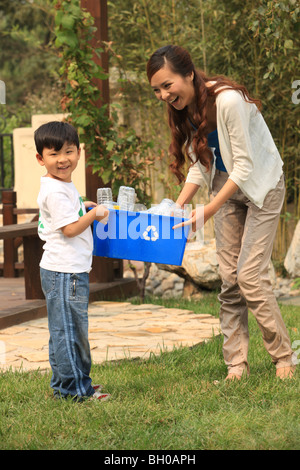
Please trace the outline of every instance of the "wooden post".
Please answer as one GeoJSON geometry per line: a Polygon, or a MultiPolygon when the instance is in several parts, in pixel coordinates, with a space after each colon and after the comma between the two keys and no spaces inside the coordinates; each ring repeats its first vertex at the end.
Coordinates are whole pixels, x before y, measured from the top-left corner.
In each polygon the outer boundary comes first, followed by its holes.
{"type": "MultiPolygon", "coordinates": [[[[6,278],[10,278],[17,277],[17,272],[15,268],[15,263],[17,260],[17,250],[14,245],[14,239],[7,239],[3,241],[3,251],[4,259],[3,276],[6,278]]],[[[16,202],[17,198],[15,192],[11,190],[2,190],[3,216],[3,225],[17,224],[17,217],[14,213],[14,209],[16,208],[16,202]]]]}
{"type": "MultiPolygon", "coordinates": [[[[81,7],[84,8],[93,16],[97,30],[94,35],[92,42],[92,47],[97,48],[102,46],[102,41],[108,41],[108,28],[107,5],[107,0],[81,0],[81,7]]],[[[93,257],[93,266],[90,275],[90,282],[109,282],[114,280],[114,260],[100,257],[93,257]]],[[[100,177],[96,174],[92,174],[92,167],[88,165],[88,155],[86,152],[86,195],[89,200],[95,201],[97,189],[101,187],[110,186],[108,185],[104,185],[100,177]]],[[[108,79],[106,80],[95,79],[94,83],[96,84],[101,93],[101,97],[97,104],[99,107],[105,104],[109,104],[109,83],[108,79]]],[[[107,74],[109,69],[108,60],[108,53],[103,52],[100,57],[94,56],[94,61],[103,68],[103,69],[107,74]]],[[[118,263],[122,263],[121,259],[118,263]]]]}
{"type": "MultiPolygon", "coordinates": [[[[108,42],[108,28],[107,5],[107,0],[81,0],[81,6],[87,10],[93,17],[97,28],[91,44],[95,48],[102,48],[102,41],[108,42]]],[[[101,93],[101,98],[98,103],[99,108],[102,104],[109,104],[109,80],[103,80],[94,78],[94,81],[101,93]]],[[[100,57],[94,55],[94,62],[103,68],[104,72],[108,73],[109,69],[108,52],[103,52],[100,57]]]]}
{"type": "Polygon", "coordinates": [[[44,296],[41,285],[39,264],[43,253],[43,247],[44,241],[41,240],[37,234],[34,236],[27,236],[23,237],[24,257],[24,267],[25,289],[25,299],[44,299],[44,296]]]}
{"type": "MultiPolygon", "coordinates": [[[[107,0],[81,0],[81,6],[87,10],[93,16],[97,30],[94,35],[92,42],[92,46],[95,48],[101,47],[103,41],[108,41],[108,30],[107,7],[107,0]]],[[[86,166],[86,195],[89,200],[95,200],[97,189],[104,186],[102,179],[96,174],[92,174],[92,166],[86,166]]],[[[109,81],[107,80],[94,79],[94,82],[100,91],[101,95],[101,99],[97,102],[97,106],[100,107],[104,104],[109,104],[109,81]]],[[[103,52],[100,57],[94,55],[94,62],[101,66],[107,74],[109,69],[108,62],[108,53],[103,52]]],[[[88,164],[88,155],[86,155],[86,161],[88,164]]]]}

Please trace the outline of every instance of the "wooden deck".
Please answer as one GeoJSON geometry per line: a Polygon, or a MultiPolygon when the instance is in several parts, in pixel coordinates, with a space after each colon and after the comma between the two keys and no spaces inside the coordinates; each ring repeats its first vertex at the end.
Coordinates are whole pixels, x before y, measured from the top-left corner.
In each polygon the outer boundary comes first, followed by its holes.
{"type": "MultiPolygon", "coordinates": [[[[19,324],[30,320],[47,316],[47,313],[45,300],[26,300],[25,295],[25,283],[23,277],[15,278],[6,278],[0,277],[0,329],[19,324]]],[[[112,282],[94,283],[90,283],[90,302],[98,300],[111,300],[124,298],[132,296],[138,293],[136,281],[131,278],[129,279],[118,279],[112,282]]]]}

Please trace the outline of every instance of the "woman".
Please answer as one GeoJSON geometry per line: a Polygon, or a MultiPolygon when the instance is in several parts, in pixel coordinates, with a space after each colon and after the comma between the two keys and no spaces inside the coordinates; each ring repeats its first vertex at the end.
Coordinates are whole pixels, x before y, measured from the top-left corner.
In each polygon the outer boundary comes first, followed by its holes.
{"type": "Polygon", "coordinates": [[[214,215],[217,254],[222,284],[219,300],[221,304],[220,321],[224,339],[223,352],[228,371],[227,379],[240,379],[244,373],[249,374],[248,355],[248,307],[253,312],[261,330],[265,347],[276,365],[276,375],[281,378],[291,377],[294,372],[290,340],[272,289],[268,273],[274,239],[284,198],[285,188],[282,167],[283,163],[267,126],[259,110],[260,102],[250,97],[246,88],[222,76],[208,77],[202,72],[196,70],[188,52],[181,47],[169,45],[158,49],[151,57],[147,65],[148,80],[157,98],[167,103],[169,123],[172,135],[170,154],[174,156],[174,161],[170,166],[181,183],[184,179],[182,168],[187,158],[191,165],[183,188],[176,203],[182,207],[190,202],[200,186],[206,182],[211,196],[209,203],[192,211],[190,221],[194,227],[204,223],[214,215]]]}

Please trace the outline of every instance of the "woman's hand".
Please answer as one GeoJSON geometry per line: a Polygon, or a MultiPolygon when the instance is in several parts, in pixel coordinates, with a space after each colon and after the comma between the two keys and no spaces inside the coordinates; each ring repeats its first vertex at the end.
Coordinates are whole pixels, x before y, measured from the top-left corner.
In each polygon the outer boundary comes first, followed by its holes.
{"type": "Polygon", "coordinates": [[[175,229],[186,226],[192,226],[190,232],[189,230],[188,239],[190,239],[194,237],[196,231],[201,229],[209,218],[206,209],[205,211],[206,206],[202,205],[198,205],[196,209],[192,210],[189,216],[189,219],[174,226],[173,225],[173,229],[175,229]]]}
{"type": "Polygon", "coordinates": [[[195,209],[191,213],[188,220],[174,226],[173,229],[175,229],[183,226],[192,225],[192,230],[191,230],[188,238],[192,238],[197,230],[201,229],[210,217],[214,215],[225,202],[238,190],[238,187],[229,177],[225,184],[212,200],[206,205],[200,205],[195,209]]]}

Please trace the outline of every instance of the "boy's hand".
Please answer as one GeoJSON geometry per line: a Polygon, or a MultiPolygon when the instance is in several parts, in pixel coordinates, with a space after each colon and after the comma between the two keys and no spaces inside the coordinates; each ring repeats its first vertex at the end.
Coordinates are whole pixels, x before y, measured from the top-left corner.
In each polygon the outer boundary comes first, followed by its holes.
{"type": "Polygon", "coordinates": [[[86,209],[92,207],[96,207],[97,204],[95,202],[91,201],[84,201],[84,204],[86,209]]]}
{"type": "MultiPolygon", "coordinates": [[[[65,236],[71,238],[76,236],[80,234],[96,220],[104,224],[106,224],[108,220],[109,214],[109,210],[104,206],[98,206],[94,203],[92,203],[94,207],[92,209],[82,216],[75,222],[69,224],[60,228],[65,236]]],[[[87,202],[90,204],[90,201],[87,202]]]]}
{"type": "Polygon", "coordinates": [[[105,224],[108,222],[109,215],[109,211],[105,206],[101,205],[97,205],[96,212],[96,219],[97,221],[102,223],[105,224]]]}

